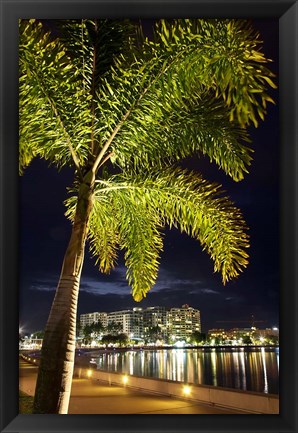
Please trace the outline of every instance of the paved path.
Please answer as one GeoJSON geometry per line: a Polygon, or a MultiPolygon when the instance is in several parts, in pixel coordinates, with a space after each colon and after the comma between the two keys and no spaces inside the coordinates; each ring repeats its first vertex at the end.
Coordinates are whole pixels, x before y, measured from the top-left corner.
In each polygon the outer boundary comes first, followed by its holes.
{"type": "MultiPolygon", "coordinates": [[[[224,409],[180,399],[154,395],[133,390],[126,387],[116,386],[108,386],[91,379],[73,378],[69,409],[69,414],[243,414],[244,412],[233,410],[224,409]]],[[[34,395],[37,373],[37,367],[20,358],[19,381],[19,389],[32,396],[34,395]]]]}

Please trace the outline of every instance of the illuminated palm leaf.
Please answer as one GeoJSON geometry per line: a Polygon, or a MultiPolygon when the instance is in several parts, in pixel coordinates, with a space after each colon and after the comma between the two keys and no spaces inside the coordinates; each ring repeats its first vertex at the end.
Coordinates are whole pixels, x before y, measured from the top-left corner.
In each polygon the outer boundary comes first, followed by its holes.
{"type": "Polygon", "coordinates": [[[257,116],[263,118],[266,111],[266,102],[271,100],[266,91],[267,82],[274,86],[270,78],[272,74],[264,67],[265,57],[257,50],[259,43],[258,38],[243,22],[233,21],[178,20],[170,23],[163,22],[157,29],[155,42],[145,41],[139,54],[133,63],[127,64],[126,58],[120,56],[118,63],[100,91],[98,102],[101,112],[105,114],[97,124],[104,142],[109,144],[113,161],[122,167],[165,164],[192,154],[202,152],[218,163],[235,180],[242,179],[251,158],[249,149],[244,143],[248,138],[245,127],[252,122],[257,126],[257,116]]]}
{"type": "Polygon", "coordinates": [[[131,286],[134,299],[141,300],[153,285],[157,277],[159,260],[162,249],[162,231],[166,225],[173,226],[198,240],[214,261],[214,270],[222,273],[223,283],[237,276],[248,264],[247,250],[249,243],[246,226],[240,212],[223,194],[219,185],[207,182],[199,175],[179,169],[168,169],[161,173],[148,173],[141,175],[134,173],[113,176],[107,181],[98,181],[95,193],[95,202],[90,221],[89,237],[93,254],[101,259],[101,271],[108,272],[113,267],[117,249],[124,249],[128,281],[131,286]]]}

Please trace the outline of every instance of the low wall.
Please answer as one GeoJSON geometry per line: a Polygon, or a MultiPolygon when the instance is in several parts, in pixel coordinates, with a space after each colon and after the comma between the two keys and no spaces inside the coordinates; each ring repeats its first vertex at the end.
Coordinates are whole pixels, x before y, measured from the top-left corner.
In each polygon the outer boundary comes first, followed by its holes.
{"type": "Polygon", "coordinates": [[[85,377],[112,385],[126,386],[136,390],[190,400],[206,404],[228,408],[242,410],[246,412],[260,414],[279,414],[279,397],[275,395],[258,393],[239,390],[233,390],[225,388],[203,385],[197,385],[189,384],[186,389],[185,383],[160,379],[156,379],[139,376],[126,375],[118,373],[104,371],[76,366],[73,374],[78,377],[85,377]]]}

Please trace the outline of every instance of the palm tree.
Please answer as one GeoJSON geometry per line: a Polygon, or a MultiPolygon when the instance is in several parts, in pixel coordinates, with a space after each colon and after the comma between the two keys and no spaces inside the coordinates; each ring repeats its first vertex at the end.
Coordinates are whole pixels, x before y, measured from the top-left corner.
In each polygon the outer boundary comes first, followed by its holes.
{"type": "Polygon", "coordinates": [[[214,269],[222,274],[223,283],[239,275],[248,262],[247,249],[249,242],[245,223],[240,212],[223,193],[220,186],[203,179],[200,174],[179,168],[179,160],[192,155],[205,155],[236,181],[241,181],[252,159],[247,128],[252,122],[256,127],[259,118],[264,119],[267,101],[272,101],[266,92],[267,85],[273,86],[272,74],[265,66],[267,60],[261,52],[258,36],[246,21],[232,20],[161,20],[156,23],[152,38],[144,37],[140,23],[108,20],[64,20],[42,22],[35,20],[20,20],[20,38],[19,53],[20,173],[36,157],[42,158],[59,167],[70,166],[74,169],[74,182],[67,204],[66,214],[72,222],[72,230],[65,254],[60,277],[46,327],[36,388],[34,413],[67,413],[74,363],[77,303],[86,239],[101,271],[107,273],[117,264],[117,250],[124,250],[128,281],[135,301],[140,301],[155,283],[158,271],[159,258],[163,247],[163,231],[165,226],[176,227],[198,240],[214,261],[214,269]]]}
{"type": "Polygon", "coordinates": [[[109,323],[108,324],[106,328],[106,332],[109,334],[114,335],[118,335],[123,329],[123,328],[122,324],[118,322],[113,321],[109,323]]]}

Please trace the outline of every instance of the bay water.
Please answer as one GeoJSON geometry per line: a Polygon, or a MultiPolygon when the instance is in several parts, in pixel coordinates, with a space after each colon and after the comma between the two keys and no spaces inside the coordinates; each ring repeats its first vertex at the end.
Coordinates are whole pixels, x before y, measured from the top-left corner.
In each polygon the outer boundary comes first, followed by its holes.
{"type": "Polygon", "coordinates": [[[92,357],[98,369],[115,372],[140,376],[172,380],[192,384],[201,384],[273,394],[279,394],[279,347],[240,348],[236,347],[216,348],[205,347],[201,348],[154,349],[98,352],[93,352],[92,357]]]}

